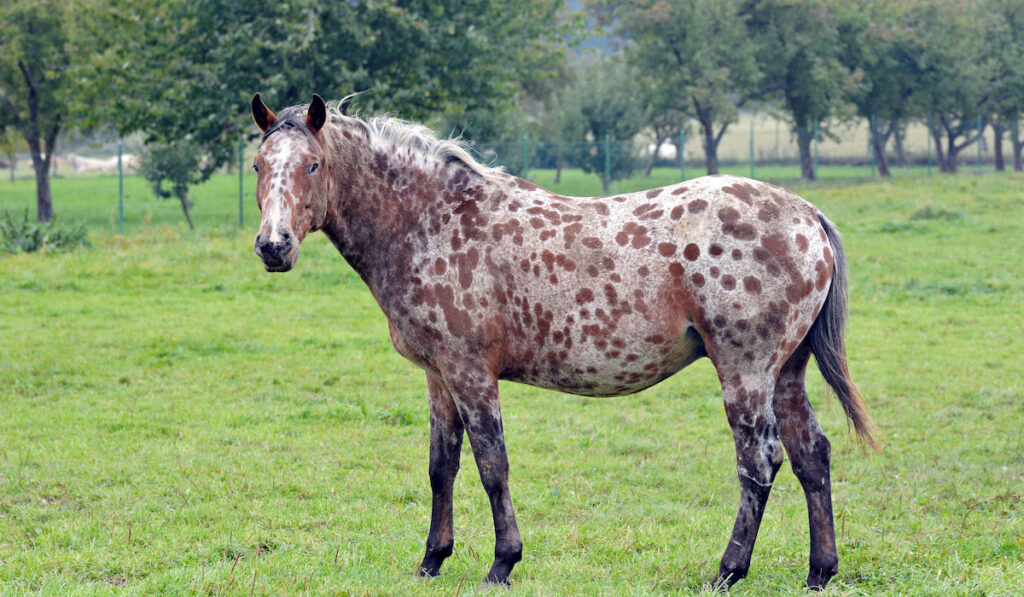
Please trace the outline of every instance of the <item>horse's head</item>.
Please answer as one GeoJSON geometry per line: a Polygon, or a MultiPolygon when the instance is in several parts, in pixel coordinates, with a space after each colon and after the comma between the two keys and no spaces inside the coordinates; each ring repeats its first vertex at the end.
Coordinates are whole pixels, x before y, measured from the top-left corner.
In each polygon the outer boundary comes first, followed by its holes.
{"type": "Polygon", "coordinates": [[[328,173],[324,163],[325,153],[319,134],[327,119],[326,105],[320,95],[313,95],[313,101],[305,112],[291,108],[284,110],[279,117],[268,109],[257,93],[252,100],[252,113],[256,124],[265,134],[253,165],[258,174],[257,203],[261,212],[261,225],[255,238],[254,251],[262,260],[268,272],[282,272],[290,270],[296,261],[300,244],[308,232],[318,230],[325,222],[328,199],[328,173]]]}

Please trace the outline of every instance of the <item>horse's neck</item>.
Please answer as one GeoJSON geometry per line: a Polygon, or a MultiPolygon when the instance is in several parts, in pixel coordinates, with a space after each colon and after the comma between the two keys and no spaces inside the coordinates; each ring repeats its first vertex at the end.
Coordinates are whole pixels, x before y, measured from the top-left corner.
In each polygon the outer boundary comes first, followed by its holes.
{"type": "Polygon", "coordinates": [[[368,153],[364,159],[356,160],[332,172],[334,191],[323,230],[348,262],[367,284],[380,304],[387,312],[386,302],[400,292],[399,286],[410,282],[413,276],[414,259],[431,251],[431,244],[442,240],[430,231],[431,226],[450,221],[460,204],[480,196],[487,183],[478,175],[468,173],[456,164],[440,164],[436,167],[415,157],[402,158],[397,153],[368,153]]]}

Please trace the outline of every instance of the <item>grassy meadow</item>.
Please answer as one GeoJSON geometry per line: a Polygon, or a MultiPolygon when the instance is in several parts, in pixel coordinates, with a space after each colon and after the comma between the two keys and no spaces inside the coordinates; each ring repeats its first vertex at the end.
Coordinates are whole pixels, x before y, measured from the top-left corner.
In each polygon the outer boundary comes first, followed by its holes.
{"type": "MultiPolygon", "coordinates": [[[[196,232],[187,230],[177,202],[154,199],[140,178],[126,179],[126,234],[117,234],[117,178],[87,177],[54,180],[57,218],[88,225],[92,247],[66,253],[0,254],[0,595],[475,595],[490,564],[493,538],[488,504],[466,442],[455,498],[456,551],[437,580],[414,579],[429,524],[428,413],[423,373],[391,350],[385,321],[368,292],[321,234],[308,238],[293,272],[269,276],[250,249],[257,220],[252,174],[246,174],[245,227],[238,229],[238,175],[221,175],[194,191],[196,232]]],[[[793,185],[834,220],[844,234],[851,272],[850,366],[874,416],[882,452],[866,455],[851,436],[838,403],[824,399],[816,370],[809,377],[812,400],[833,446],[833,487],[840,569],[826,595],[1013,595],[1024,585],[1024,199],[1024,177],[1017,175],[903,177],[881,182],[823,169],[824,183],[793,185]]],[[[625,398],[582,398],[511,384],[501,386],[512,490],[526,549],[510,592],[487,590],[494,595],[672,595],[704,592],[729,537],[738,498],[733,447],[714,370],[706,359],[648,391],[625,398]]],[[[749,575],[731,591],[737,595],[800,594],[807,567],[807,521],[804,494],[785,463],[769,500],[749,575]]],[[[0,182],[0,211],[35,211],[32,181],[0,182]]],[[[569,194],[601,194],[597,179],[568,171],[554,190],[569,194]]],[[[674,182],[679,172],[661,169],[654,178],[617,182],[618,192],[674,182]]],[[[796,174],[765,171],[757,175],[783,182],[796,174]]],[[[530,177],[548,187],[554,172],[537,171],[530,177]]]]}

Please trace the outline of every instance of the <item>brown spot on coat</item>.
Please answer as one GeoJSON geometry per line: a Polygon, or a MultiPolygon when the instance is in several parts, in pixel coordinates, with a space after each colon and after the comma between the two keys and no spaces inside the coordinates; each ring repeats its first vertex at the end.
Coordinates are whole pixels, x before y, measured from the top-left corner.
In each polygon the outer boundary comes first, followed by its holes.
{"type": "Polygon", "coordinates": [[[743,278],[744,289],[748,292],[754,294],[759,294],[761,291],[761,282],[758,278],[751,276],[747,276],[743,278]]]}
{"type": "Polygon", "coordinates": [[[665,257],[669,257],[676,253],[677,245],[670,243],[658,243],[658,252],[665,257]]]}
{"type": "Polygon", "coordinates": [[[700,252],[699,248],[695,243],[691,243],[686,245],[683,252],[684,256],[687,260],[694,261],[699,258],[700,252]]]}

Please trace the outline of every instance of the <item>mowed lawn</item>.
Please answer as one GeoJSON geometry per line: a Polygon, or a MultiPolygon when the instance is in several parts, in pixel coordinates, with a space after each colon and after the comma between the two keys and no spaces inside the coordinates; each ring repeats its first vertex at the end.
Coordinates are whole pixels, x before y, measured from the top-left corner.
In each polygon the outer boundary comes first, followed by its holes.
{"type": "MultiPolygon", "coordinates": [[[[390,349],[386,324],[368,291],[321,234],[308,238],[292,273],[267,275],[250,249],[257,222],[252,175],[246,174],[245,228],[238,230],[238,176],[222,175],[195,191],[197,231],[187,231],[176,202],[154,200],[141,179],[127,179],[127,234],[117,233],[117,179],[105,177],[54,180],[57,217],[88,224],[93,247],[64,254],[0,255],[0,593],[62,595],[471,595],[478,592],[494,548],[489,508],[466,442],[455,498],[456,548],[438,580],[414,579],[429,524],[428,419],[424,374],[390,349]]],[[[850,367],[871,408],[883,450],[877,455],[860,451],[836,402],[825,400],[816,370],[809,377],[812,400],[833,446],[833,486],[841,570],[826,593],[848,595],[1012,595],[1024,585],[1024,300],[1024,176],[903,177],[891,182],[850,181],[794,187],[840,226],[851,263],[850,367]]],[[[738,496],[733,447],[713,369],[705,359],[652,389],[630,397],[591,400],[507,383],[502,388],[512,490],[525,546],[524,560],[515,568],[510,595],[664,595],[700,592],[715,572],[733,522],[738,496]]],[[[738,595],[799,594],[807,571],[807,519],[803,495],[787,463],[778,474],[748,576],[731,591],[738,595]]],[[[0,182],[0,209],[19,214],[34,203],[33,184],[0,182]]],[[[601,194],[596,180],[569,172],[558,192],[601,194]]],[[[678,173],[664,169],[655,179],[618,182],[618,191],[670,183],[678,173]]],[[[539,171],[533,178],[546,185],[554,173],[539,171]]]]}

